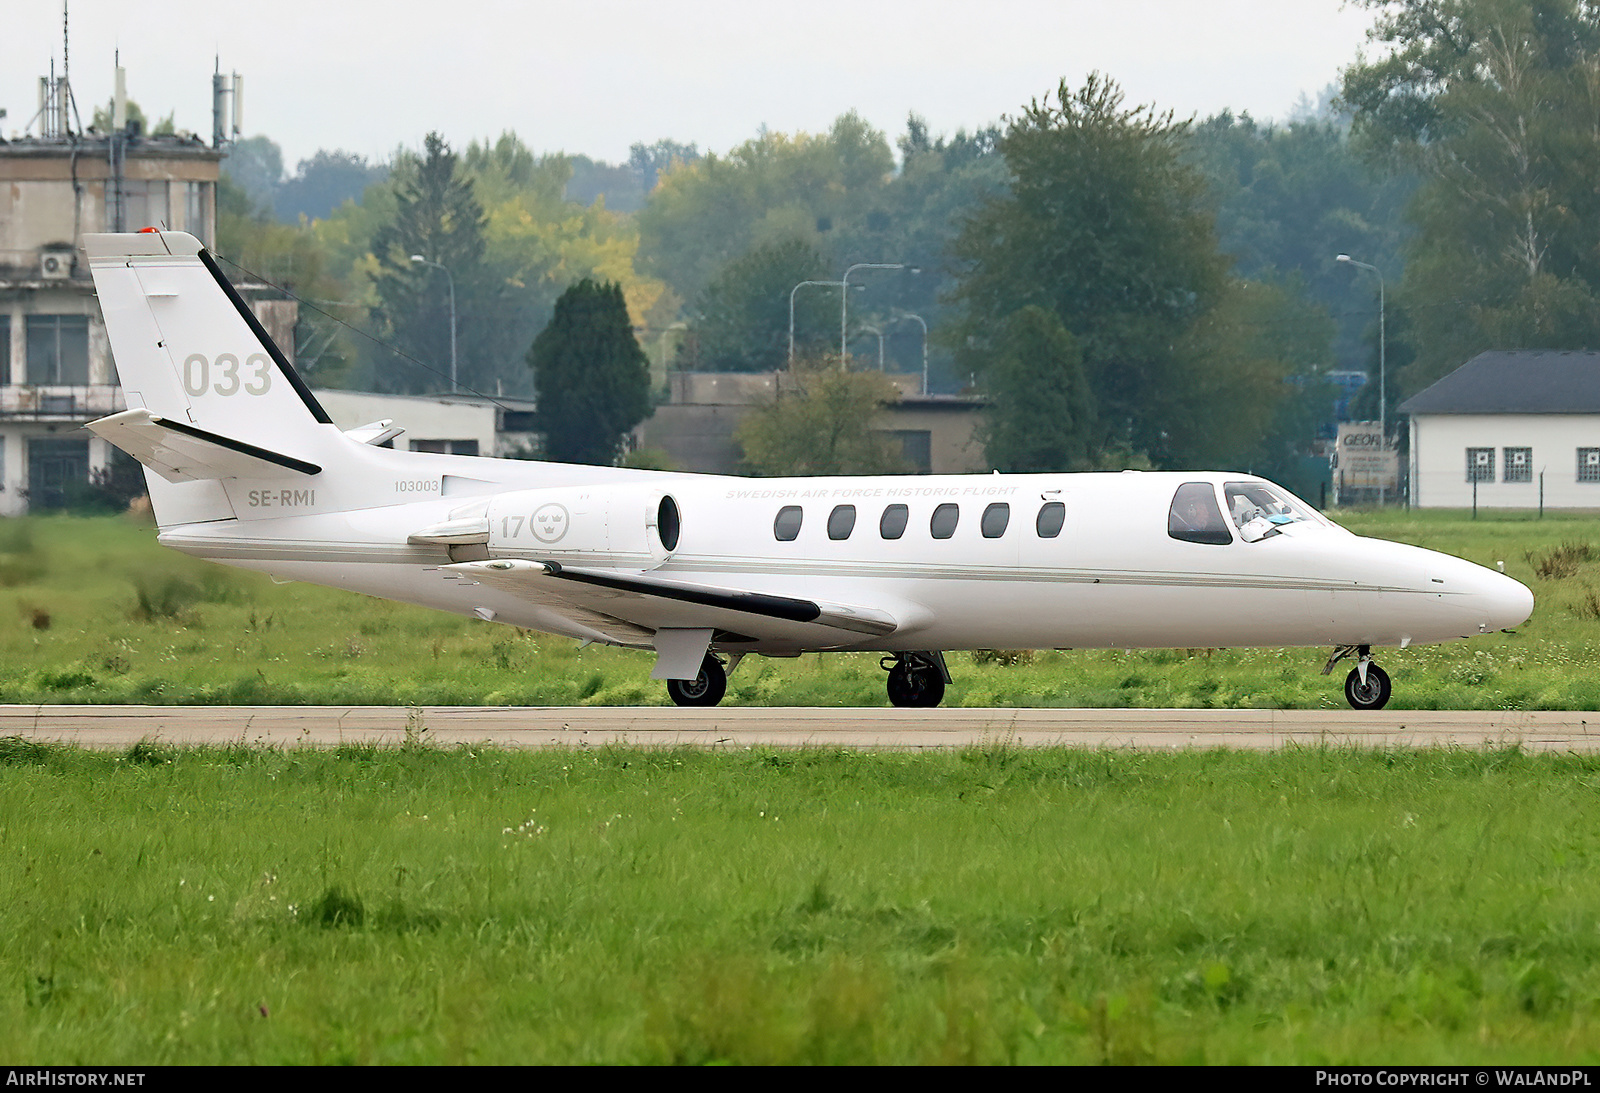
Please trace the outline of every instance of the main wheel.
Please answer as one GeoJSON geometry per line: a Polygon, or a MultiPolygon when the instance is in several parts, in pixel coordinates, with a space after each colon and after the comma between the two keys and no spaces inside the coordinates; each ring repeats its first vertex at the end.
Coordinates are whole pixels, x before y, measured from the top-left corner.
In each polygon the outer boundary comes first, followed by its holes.
{"type": "Polygon", "coordinates": [[[936,707],[942,699],[945,687],[943,679],[937,669],[930,666],[912,666],[904,661],[890,669],[887,684],[888,696],[893,706],[900,707],[936,707]]]}
{"type": "Polygon", "coordinates": [[[668,679],[666,686],[669,696],[676,705],[690,707],[708,707],[717,705],[726,694],[726,674],[721,662],[709,654],[703,660],[698,676],[693,680],[668,679]]]}
{"type": "Polygon", "coordinates": [[[1360,672],[1356,669],[1352,669],[1345,680],[1345,694],[1351,707],[1358,710],[1379,710],[1385,706],[1391,695],[1391,683],[1387,674],[1375,664],[1368,663],[1365,684],[1361,683],[1360,672]]]}

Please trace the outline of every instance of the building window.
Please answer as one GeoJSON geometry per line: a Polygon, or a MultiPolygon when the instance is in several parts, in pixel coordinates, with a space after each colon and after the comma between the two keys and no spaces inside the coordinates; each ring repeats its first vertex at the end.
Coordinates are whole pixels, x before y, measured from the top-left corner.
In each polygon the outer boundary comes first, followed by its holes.
{"type": "Polygon", "coordinates": [[[477,456],[479,452],[479,442],[475,439],[411,439],[410,450],[416,452],[477,456]]]}
{"type": "Polygon", "coordinates": [[[945,503],[936,507],[930,521],[930,533],[934,539],[948,539],[952,537],[958,524],[959,514],[958,506],[953,503],[945,503]]]}
{"type": "Polygon", "coordinates": [[[34,315],[27,317],[25,326],[26,344],[26,383],[33,385],[88,385],[88,319],[84,316],[58,315],[34,315]]]}
{"type": "Polygon", "coordinates": [[[774,536],[779,541],[794,541],[797,537],[801,528],[803,519],[803,510],[798,506],[785,506],[779,510],[774,523],[774,536]]]}
{"type": "Polygon", "coordinates": [[[185,231],[199,239],[204,245],[211,246],[211,234],[209,230],[209,214],[210,205],[208,198],[211,184],[204,182],[188,182],[182,184],[185,213],[185,231]]]}
{"type": "Polygon", "coordinates": [[[931,473],[931,430],[897,430],[892,433],[900,441],[900,455],[907,467],[914,473],[925,474],[931,473]]]}
{"type": "Polygon", "coordinates": [[[897,540],[901,538],[906,528],[908,521],[908,506],[901,504],[893,504],[886,507],[880,519],[880,534],[883,539],[890,540],[897,540]]]}
{"type": "Polygon", "coordinates": [[[1466,482],[1495,482],[1495,450],[1491,448],[1467,448],[1466,453],[1466,482]]]}
{"type": "Polygon", "coordinates": [[[1508,447],[1503,449],[1504,466],[1503,482],[1532,482],[1531,462],[1532,463],[1531,447],[1508,447]]]}
{"type": "Polygon", "coordinates": [[[166,227],[171,225],[168,182],[164,181],[127,180],[123,182],[124,216],[124,231],[137,231],[146,227],[166,227]]]}
{"type": "Polygon", "coordinates": [[[11,384],[10,351],[10,315],[0,315],[0,385],[11,384]]]}
{"type": "Polygon", "coordinates": [[[56,438],[38,438],[27,441],[29,467],[28,500],[30,510],[37,511],[64,507],[81,492],[88,477],[88,441],[56,438]]]}
{"type": "Polygon", "coordinates": [[[852,505],[839,505],[832,510],[827,525],[827,532],[829,539],[837,541],[848,539],[853,531],[856,518],[856,508],[852,505]]]}
{"type": "Polygon", "coordinates": [[[1577,481],[1582,482],[1600,482],[1600,448],[1578,448],[1577,453],[1577,481]]]}
{"type": "Polygon", "coordinates": [[[1009,523],[1009,503],[991,503],[985,510],[980,521],[981,535],[986,538],[1000,538],[1004,533],[1009,523]]]}

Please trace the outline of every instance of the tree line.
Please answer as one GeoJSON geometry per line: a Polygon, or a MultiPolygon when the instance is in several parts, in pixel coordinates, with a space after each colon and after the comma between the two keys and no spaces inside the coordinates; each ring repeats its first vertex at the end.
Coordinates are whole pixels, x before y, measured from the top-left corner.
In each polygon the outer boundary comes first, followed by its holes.
{"type": "MultiPolygon", "coordinates": [[[[839,358],[841,296],[850,295],[843,351],[860,368],[929,372],[934,392],[981,391],[992,403],[984,450],[996,469],[1231,466],[1294,481],[1311,439],[1332,420],[1330,372],[1376,373],[1377,280],[1335,258],[1344,253],[1378,268],[1386,284],[1390,406],[1486,347],[1585,347],[1593,342],[1600,259],[1593,160],[1600,151],[1600,14],[1587,0],[1367,0],[1382,59],[1356,58],[1322,103],[1279,125],[1229,113],[1189,120],[1126,98],[1109,75],[1060,85],[990,128],[937,136],[914,114],[894,142],[852,112],[820,134],[764,132],[721,154],[669,141],[636,145],[626,165],[532,151],[514,133],[454,150],[435,133],[377,167],[343,153],[319,153],[288,177],[261,138],[236,150],[220,202],[219,249],[376,335],[368,341],[308,309],[300,355],[318,382],[396,391],[438,390],[448,385],[450,294],[455,294],[457,373],[461,385],[491,394],[541,394],[532,347],[570,286],[586,285],[566,313],[592,312],[601,296],[619,304],[657,370],[768,371],[839,358]]],[[[1380,393],[1369,383],[1353,412],[1375,416],[1380,393]]],[[[860,470],[879,457],[871,445],[847,445],[860,470]]],[[[847,405],[878,398],[862,385],[847,405]]],[[[634,375],[645,356],[623,352],[634,375]]],[[[782,455],[751,464],[781,470],[782,455]]]]}

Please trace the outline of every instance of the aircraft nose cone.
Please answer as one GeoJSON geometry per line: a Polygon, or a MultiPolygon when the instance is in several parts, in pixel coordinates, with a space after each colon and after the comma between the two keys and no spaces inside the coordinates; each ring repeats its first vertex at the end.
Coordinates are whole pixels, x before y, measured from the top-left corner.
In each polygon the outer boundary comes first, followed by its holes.
{"type": "Polygon", "coordinates": [[[1492,575],[1495,579],[1487,593],[1490,629],[1508,629],[1519,625],[1530,617],[1534,604],[1533,594],[1529,588],[1516,580],[1497,573],[1492,575]]]}

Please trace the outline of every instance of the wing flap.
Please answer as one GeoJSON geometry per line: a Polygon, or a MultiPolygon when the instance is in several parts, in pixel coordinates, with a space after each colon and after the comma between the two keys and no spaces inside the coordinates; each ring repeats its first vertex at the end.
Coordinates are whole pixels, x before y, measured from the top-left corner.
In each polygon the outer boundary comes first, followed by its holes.
{"type": "Polygon", "coordinates": [[[632,596],[694,605],[720,611],[729,611],[790,623],[809,623],[881,638],[900,629],[897,620],[887,612],[871,608],[830,603],[612,570],[570,567],[551,562],[495,559],[486,561],[456,563],[442,567],[494,586],[530,593],[582,586],[625,597],[632,596]]]}
{"type": "Polygon", "coordinates": [[[322,472],[319,465],[158,416],[138,407],[88,423],[85,427],[171,482],[234,478],[281,478],[286,470],[309,476],[322,472]]]}

